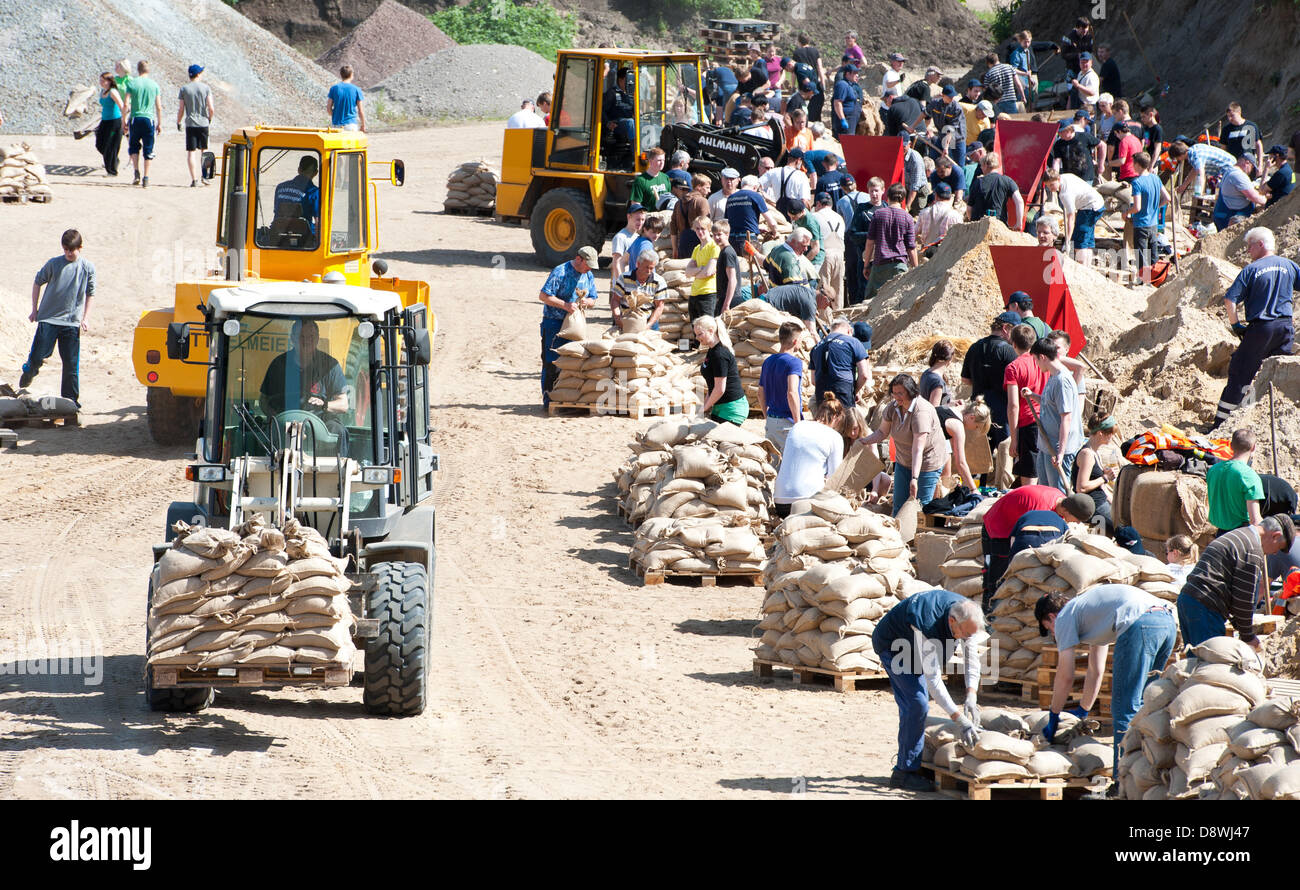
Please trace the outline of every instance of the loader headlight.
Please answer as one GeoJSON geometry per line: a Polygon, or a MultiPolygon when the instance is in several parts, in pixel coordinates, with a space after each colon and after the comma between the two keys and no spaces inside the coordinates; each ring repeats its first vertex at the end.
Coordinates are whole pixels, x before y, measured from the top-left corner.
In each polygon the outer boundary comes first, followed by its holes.
{"type": "Polygon", "coordinates": [[[394,478],[396,472],[394,468],[390,467],[375,466],[362,468],[362,481],[366,484],[391,484],[398,480],[394,478]]]}
{"type": "Polygon", "coordinates": [[[367,340],[371,339],[374,335],[375,331],[375,327],[373,323],[369,321],[362,321],[358,326],[357,333],[360,338],[367,340]]]}
{"type": "Polygon", "coordinates": [[[240,334],[241,326],[239,319],[228,319],[223,322],[222,329],[224,334],[228,337],[236,337],[240,334]]]}
{"type": "Polygon", "coordinates": [[[191,465],[186,468],[185,475],[187,480],[203,483],[212,483],[224,481],[226,477],[226,467],[219,465],[191,465]]]}

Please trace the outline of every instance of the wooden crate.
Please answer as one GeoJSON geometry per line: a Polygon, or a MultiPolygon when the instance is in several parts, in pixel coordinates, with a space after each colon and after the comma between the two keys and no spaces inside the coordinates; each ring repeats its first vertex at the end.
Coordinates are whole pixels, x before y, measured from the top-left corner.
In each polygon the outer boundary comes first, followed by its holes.
{"type": "Polygon", "coordinates": [[[1071,778],[1058,778],[1042,780],[1001,780],[982,784],[969,777],[927,762],[922,767],[922,773],[928,773],[938,783],[940,793],[959,799],[982,800],[1009,798],[1013,796],[1025,796],[1026,791],[1041,800],[1075,799],[1089,793],[1103,791],[1112,783],[1109,777],[1071,778]]]}
{"type": "Polygon", "coordinates": [[[662,585],[669,581],[681,581],[692,584],[698,583],[700,587],[712,587],[717,586],[719,579],[727,579],[743,583],[746,586],[763,587],[762,572],[749,570],[738,571],[694,572],[646,571],[637,559],[630,557],[629,562],[631,568],[642,580],[644,586],[662,585]]]}
{"type": "Polygon", "coordinates": [[[797,684],[830,686],[840,692],[850,692],[859,690],[858,682],[874,682],[873,688],[880,688],[881,681],[888,687],[888,676],[884,671],[874,672],[842,672],[824,668],[795,665],[755,658],[753,662],[754,677],[763,678],[774,677],[773,669],[791,670],[793,682],[797,684]]]}

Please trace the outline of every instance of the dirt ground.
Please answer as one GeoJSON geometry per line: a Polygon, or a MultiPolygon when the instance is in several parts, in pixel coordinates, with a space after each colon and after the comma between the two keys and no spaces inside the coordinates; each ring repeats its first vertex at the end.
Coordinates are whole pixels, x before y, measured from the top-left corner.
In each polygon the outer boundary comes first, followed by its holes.
{"type": "MultiPolygon", "coordinates": [[[[178,142],[164,138],[148,191],[101,175],[57,176],[53,204],[0,207],[6,261],[0,268],[0,379],[15,382],[34,327],[26,322],[32,277],[68,227],[79,227],[99,278],[82,354],[83,428],[23,429],[18,451],[0,451],[0,798],[652,797],[907,796],[884,787],[894,752],[896,713],[888,688],[847,695],[752,677],[750,648],[762,595],[760,587],[643,587],[625,565],[632,535],[614,513],[612,476],[638,423],[622,418],[547,418],[540,412],[537,293],[546,273],[532,262],[527,229],[439,213],[446,176],[456,164],[481,156],[498,165],[500,124],[477,124],[377,136],[371,158],[404,157],[409,179],[402,190],[381,185],[381,242],[394,274],[431,281],[438,328],[432,376],[436,443],[441,455],[433,672],[429,708],[418,718],[388,721],[363,714],[360,689],[220,692],[213,707],[196,715],[165,716],[149,712],[142,694],[145,581],[169,501],[188,497],[183,448],[159,448],[147,435],[142,388],[129,361],[133,325],[143,310],[169,304],[176,275],[210,262],[217,189],[190,190],[178,142]],[[102,679],[24,674],[27,658],[80,653],[102,655],[102,679]]],[[[92,164],[93,146],[67,139],[43,149],[47,164],[92,164]]],[[[32,387],[38,394],[58,390],[57,355],[32,387]]]]}

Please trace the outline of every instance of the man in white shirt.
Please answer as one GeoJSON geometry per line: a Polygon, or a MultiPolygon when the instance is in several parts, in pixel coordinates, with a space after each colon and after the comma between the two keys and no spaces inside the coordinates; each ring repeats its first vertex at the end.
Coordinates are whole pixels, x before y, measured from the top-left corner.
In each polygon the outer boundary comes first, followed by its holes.
{"type": "MultiPolygon", "coordinates": [[[[628,206],[626,226],[614,235],[611,244],[611,265],[610,269],[611,281],[618,281],[626,274],[631,274],[636,270],[629,265],[629,250],[640,232],[646,217],[646,209],[640,203],[634,203],[628,206]]],[[[611,288],[610,303],[614,324],[619,324],[621,313],[621,302],[611,288]]]]}
{"type": "Polygon", "coordinates": [[[767,172],[759,179],[765,194],[770,193],[781,212],[789,217],[789,202],[798,201],[806,208],[812,208],[812,195],[809,177],[803,170],[804,151],[796,146],[786,152],[786,165],[767,172]]]}
{"type": "Polygon", "coordinates": [[[833,207],[830,196],[823,191],[816,196],[814,214],[821,228],[823,254],[824,258],[819,275],[819,284],[832,295],[830,305],[836,310],[843,309],[843,293],[845,269],[844,240],[845,222],[843,218],[833,207]]]}
{"type": "Polygon", "coordinates": [[[951,226],[963,221],[963,215],[953,207],[953,190],[947,182],[940,182],[935,188],[935,202],[920,212],[917,221],[917,243],[921,250],[937,245],[945,236],[951,226]]]}
{"type": "Polygon", "coordinates": [[[1076,104],[1072,107],[1081,107],[1088,111],[1089,115],[1093,116],[1099,96],[1101,95],[1099,74],[1093,69],[1093,57],[1091,53],[1085,52],[1079,55],[1080,72],[1077,77],[1070,81],[1080,104],[1076,104]]]}
{"type": "Polygon", "coordinates": [[[711,219],[716,222],[725,218],[725,210],[728,197],[738,189],[740,180],[740,174],[735,168],[727,167],[720,171],[721,189],[709,196],[708,201],[711,219]]]}
{"type": "Polygon", "coordinates": [[[1090,263],[1095,245],[1095,225],[1104,212],[1105,202],[1101,194],[1078,176],[1049,169],[1042,176],[1043,187],[1048,191],[1057,193],[1059,202],[1063,212],[1066,241],[1074,246],[1074,258],[1085,265],[1090,263]]]}
{"type": "Polygon", "coordinates": [[[534,112],[534,103],[530,100],[526,99],[521,103],[520,110],[509,117],[506,123],[506,129],[535,128],[545,128],[546,124],[544,119],[534,112]]]}

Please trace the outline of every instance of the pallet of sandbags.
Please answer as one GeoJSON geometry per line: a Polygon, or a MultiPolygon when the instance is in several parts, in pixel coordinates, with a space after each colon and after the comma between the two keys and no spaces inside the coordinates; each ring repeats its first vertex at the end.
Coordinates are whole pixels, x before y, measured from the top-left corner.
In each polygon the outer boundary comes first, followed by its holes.
{"type": "Polygon", "coordinates": [[[985,498],[960,521],[953,536],[951,548],[939,569],[942,586],[946,589],[974,600],[981,600],[983,593],[984,557],[982,547],[983,518],[988,509],[996,502],[994,498],[985,498]]]}
{"type": "Polygon", "coordinates": [[[344,573],[344,561],[333,557],[320,533],[290,518],[282,530],[266,527],[259,515],[233,530],[174,524],[175,538],[156,563],[150,582],[147,663],[152,670],[154,687],[181,685],[253,685],[270,682],[321,682],[341,686],[349,682],[356,649],[353,639],[354,613],[348,595],[354,584],[344,573]]]}
{"type": "Polygon", "coordinates": [[[690,413],[700,404],[692,374],[694,369],[675,354],[672,345],[652,329],[635,333],[617,334],[608,330],[601,336],[572,340],[556,350],[558,375],[549,396],[552,415],[559,409],[580,409],[603,415],[628,415],[640,418],[649,415],[666,416],[672,413],[690,413]]]}
{"type": "MultiPolygon", "coordinates": [[[[798,318],[782,312],[762,299],[753,299],[729,309],[722,318],[732,345],[742,386],[752,410],[760,409],[764,402],[764,396],[760,381],[762,364],[767,357],[780,351],[779,328],[784,323],[790,322],[802,325],[798,318]]],[[[813,336],[802,330],[794,354],[805,364],[802,388],[805,411],[814,395],[813,375],[809,359],[810,350],[816,345],[813,336]]]]}
{"type": "Polygon", "coordinates": [[[28,143],[20,143],[0,148],[0,200],[7,203],[48,202],[53,199],[45,168],[37,159],[28,143]]]}
{"type": "Polygon", "coordinates": [[[828,490],[792,506],[790,515],[775,528],[775,539],[764,575],[765,592],[758,629],[763,634],[753,652],[757,661],[792,667],[819,668],[844,674],[877,675],[883,670],[870,638],[878,621],[905,597],[931,588],[912,575],[909,553],[894,519],[856,507],[841,495],[828,490]]]}
{"type": "Polygon", "coordinates": [[[1143,703],[1122,740],[1122,755],[1116,771],[1122,797],[1129,799],[1158,800],[1221,799],[1300,799],[1300,706],[1292,696],[1272,696],[1258,655],[1245,643],[1226,637],[1215,637],[1187,651],[1144,690],[1143,703]]]}
{"type": "Polygon", "coordinates": [[[75,425],[79,409],[74,401],[60,396],[45,396],[35,397],[21,394],[11,397],[0,397],[0,419],[6,424],[15,428],[33,425],[52,425],[58,420],[65,425],[75,425]]]}
{"type": "Polygon", "coordinates": [[[500,176],[489,165],[482,161],[462,163],[450,173],[447,182],[447,195],[444,202],[444,210],[454,213],[477,213],[481,215],[490,215],[495,205],[496,191],[500,176]]]}
{"type": "Polygon", "coordinates": [[[630,563],[647,586],[660,584],[669,579],[700,579],[702,586],[713,586],[719,576],[735,576],[751,584],[761,583],[761,572],[766,563],[766,553],[762,542],[746,515],[731,513],[686,518],[650,517],[638,526],[630,563]]]}

